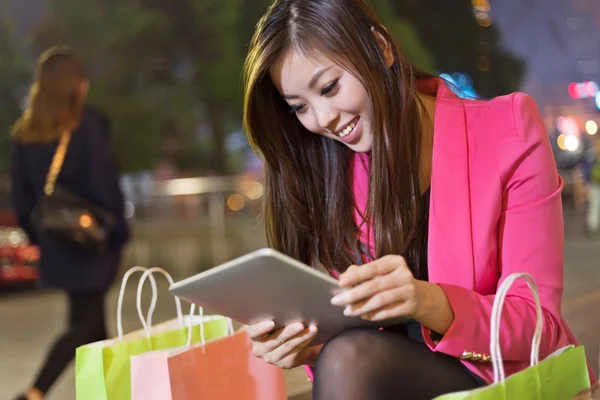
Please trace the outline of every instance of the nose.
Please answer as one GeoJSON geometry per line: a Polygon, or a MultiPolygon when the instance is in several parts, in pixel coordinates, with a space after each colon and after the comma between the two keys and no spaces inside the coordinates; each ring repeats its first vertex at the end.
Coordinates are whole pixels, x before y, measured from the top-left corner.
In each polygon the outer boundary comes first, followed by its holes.
{"type": "Polygon", "coordinates": [[[338,124],[340,115],[336,109],[332,107],[324,105],[315,110],[318,126],[330,132],[334,132],[338,124]]]}

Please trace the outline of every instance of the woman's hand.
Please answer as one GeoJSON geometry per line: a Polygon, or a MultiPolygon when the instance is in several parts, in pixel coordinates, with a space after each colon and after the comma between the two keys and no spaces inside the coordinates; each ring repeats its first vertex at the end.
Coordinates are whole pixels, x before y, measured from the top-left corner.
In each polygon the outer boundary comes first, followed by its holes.
{"type": "Polygon", "coordinates": [[[445,333],[452,323],[454,316],[446,295],[438,285],[415,279],[404,258],[400,256],[389,255],[361,266],[352,266],[340,276],[339,283],[341,287],[350,289],[332,298],[332,304],[341,306],[345,306],[344,314],[348,316],[359,316],[366,320],[376,321],[401,317],[415,319],[423,325],[441,334],[445,333]]]}
{"type": "Polygon", "coordinates": [[[585,389],[578,393],[573,399],[574,400],[600,400],[600,381],[597,381],[591,388],[585,389]]]}
{"type": "Polygon", "coordinates": [[[288,369],[303,365],[313,365],[322,346],[317,346],[309,347],[310,343],[316,335],[318,330],[316,326],[305,327],[302,323],[295,323],[273,332],[275,325],[273,321],[265,321],[248,326],[248,334],[253,346],[253,354],[270,364],[275,365],[281,368],[288,369]]]}

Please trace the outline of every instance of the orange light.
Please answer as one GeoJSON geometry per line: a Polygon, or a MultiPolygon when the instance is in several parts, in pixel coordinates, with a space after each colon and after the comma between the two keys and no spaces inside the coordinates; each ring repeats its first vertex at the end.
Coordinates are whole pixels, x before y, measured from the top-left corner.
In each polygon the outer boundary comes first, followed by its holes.
{"type": "Polygon", "coordinates": [[[91,227],[92,223],[93,222],[91,217],[89,215],[85,214],[84,214],[80,216],[79,221],[80,226],[84,228],[88,228],[91,227]]]}
{"type": "Polygon", "coordinates": [[[485,16],[479,17],[478,15],[477,20],[478,24],[482,27],[488,27],[492,25],[492,19],[490,15],[485,14],[485,16]]]}
{"type": "Polygon", "coordinates": [[[233,211],[237,211],[241,210],[244,206],[245,202],[243,198],[243,197],[238,194],[233,194],[228,198],[227,203],[228,207],[233,211]]]}
{"type": "Polygon", "coordinates": [[[489,12],[491,10],[491,6],[488,0],[472,0],[472,7],[479,11],[485,11],[489,12]]]}
{"type": "Polygon", "coordinates": [[[560,149],[565,150],[567,149],[566,144],[566,135],[561,133],[557,139],[557,143],[560,149]]]}

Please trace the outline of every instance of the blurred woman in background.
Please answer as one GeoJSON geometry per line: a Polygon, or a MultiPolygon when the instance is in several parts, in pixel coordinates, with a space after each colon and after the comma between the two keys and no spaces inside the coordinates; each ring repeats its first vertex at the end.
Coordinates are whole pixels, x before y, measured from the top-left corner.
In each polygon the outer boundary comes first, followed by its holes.
{"type": "Polygon", "coordinates": [[[12,158],[11,162],[12,202],[20,225],[27,234],[31,242],[40,247],[40,282],[42,286],[63,289],[67,294],[69,306],[68,328],[53,344],[31,388],[17,399],[36,400],[43,398],[73,358],[77,346],[107,338],[105,322],[104,296],[116,276],[123,246],[130,236],[124,217],[124,199],[119,185],[117,169],[110,151],[107,118],[86,105],[89,83],[83,66],[68,49],[57,47],[48,50],[41,56],[28,100],[28,106],[13,128],[12,158]],[[100,254],[93,254],[69,245],[59,243],[35,227],[32,218],[34,209],[44,194],[44,187],[49,169],[63,132],[71,132],[71,137],[57,183],[83,199],[113,214],[117,220],[115,226],[109,234],[107,251],[100,254]]]}

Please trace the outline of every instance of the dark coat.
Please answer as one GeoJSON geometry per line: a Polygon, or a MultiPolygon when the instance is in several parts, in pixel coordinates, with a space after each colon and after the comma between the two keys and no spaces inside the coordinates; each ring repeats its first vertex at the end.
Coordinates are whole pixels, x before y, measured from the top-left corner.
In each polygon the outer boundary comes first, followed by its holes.
{"type": "Polygon", "coordinates": [[[63,166],[58,178],[58,183],[83,198],[113,213],[118,221],[110,237],[109,251],[101,255],[92,255],[76,248],[58,243],[35,229],[31,222],[31,214],[37,202],[43,194],[43,189],[49,168],[58,143],[38,144],[26,144],[14,141],[12,147],[11,171],[12,189],[12,203],[20,225],[29,237],[31,242],[39,246],[41,251],[40,270],[40,279],[43,286],[60,288],[72,292],[89,292],[106,291],[113,281],[117,272],[123,247],[129,237],[129,231],[124,216],[124,198],[119,184],[117,168],[110,150],[107,119],[100,112],[88,107],[83,113],[80,126],[72,135],[63,166]]]}

